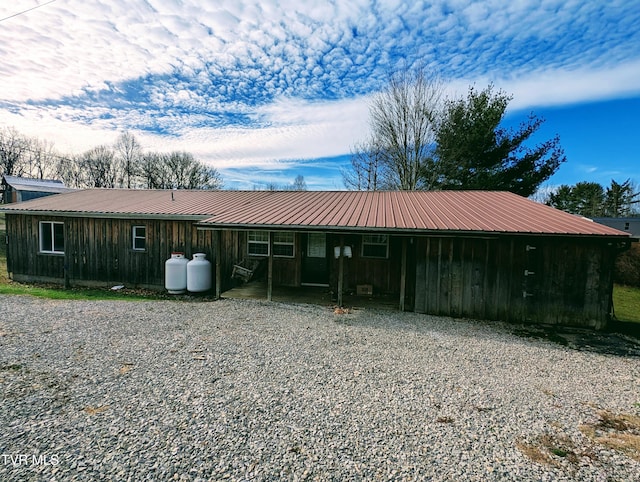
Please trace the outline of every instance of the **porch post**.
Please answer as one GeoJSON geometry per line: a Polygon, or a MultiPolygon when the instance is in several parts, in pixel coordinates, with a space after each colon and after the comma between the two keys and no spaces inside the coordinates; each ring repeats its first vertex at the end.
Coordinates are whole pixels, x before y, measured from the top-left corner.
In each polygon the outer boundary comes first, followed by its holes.
{"type": "Polygon", "coordinates": [[[215,250],[215,297],[217,300],[221,298],[222,280],[222,270],[221,266],[222,254],[222,233],[221,229],[216,231],[215,240],[216,245],[215,250]]]}
{"type": "Polygon", "coordinates": [[[267,290],[267,301],[272,301],[272,295],[273,273],[273,236],[271,231],[269,231],[269,246],[268,267],[267,290]]]}
{"type": "Polygon", "coordinates": [[[401,274],[400,283],[400,291],[399,310],[404,312],[405,308],[405,301],[406,283],[407,261],[407,241],[406,237],[403,237],[402,242],[401,274]]]}
{"type": "Polygon", "coordinates": [[[338,306],[341,307],[343,306],[343,288],[344,266],[344,258],[343,254],[344,248],[344,237],[342,234],[340,237],[340,251],[338,260],[339,266],[337,288],[338,293],[337,294],[338,306]]]}

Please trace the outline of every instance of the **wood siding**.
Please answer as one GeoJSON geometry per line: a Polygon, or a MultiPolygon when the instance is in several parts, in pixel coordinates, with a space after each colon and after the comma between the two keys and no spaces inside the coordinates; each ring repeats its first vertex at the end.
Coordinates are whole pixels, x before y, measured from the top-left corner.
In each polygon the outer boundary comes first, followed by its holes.
{"type": "MultiPolygon", "coordinates": [[[[352,247],[352,258],[344,259],[344,291],[356,291],[357,285],[371,285],[375,294],[395,295],[399,293],[402,244],[400,237],[390,236],[388,256],[384,258],[374,258],[362,256],[362,235],[344,235],[344,245],[352,247]]],[[[331,286],[337,287],[338,260],[333,257],[333,248],[340,245],[340,235],[330,235],[328,241],[332,255],[330,260],[331,272],[331,286]]]]}
{"type": "MultiPolygon", "coordinates": [[[[337,289],[338,262],[333,255],[333,248],[342,242],[352,248],[353,257],[344,260],[344,291],[354,291],[359,284],[373,285],[374,294],[400,295],[403,242],[406,247],[407,268],[404,303],[405,309],[429,314],[506,321],[572,325],[604,328],[610,314],[616,246],[614,241],[587,237],[497,236],[492,238],[425,236],[390,236],[387,258],[362,257],[362,235],[353,233],[327,234],[328,284],[333,291],[337,289]]],[[[193,221],[64,217],[12,214],[6,213],[8,271],[17,281],[53,281],[72,285],[115,284],[164,289],[165,262],[174,251],[184,252],[188,258],[201,251],[214,265],[217,239],[221,241],[220,252],[221,292],[225,291],[239,282],[231,279],[232,266],[247,257],[247,231],[221,230],[198,230],[193,221]],[[65,227],[64,254],[39,253],[39,221],[63,222],[65,227]],[[132,250],[132,226],[146,226],[146,250],[132,250]]],[[[297,287],[301,285],[304,232],[295,234],[294,258],[273,257],[273,285],[297,287]]],[[[266,275],[266,261],[262,271],[266,275]]]]}
{"type": "Polygon", "coordinates": [[[28,216],[7,214],[6,220],[9,243],[7,253],[8,271],[17,279],[27,281],[44,281],[65,282],[65,277],[70,285],[105,285],[113,283],[160,289],[164,287],[164,264],[173,252],[184,252],[187,257],[200,252],[205,253],[210,261],[214,262],[214,237],[212,231],[198,231],[192,221],[174,221],[139,219],[119,219],[28,216]],[[63,222],[65,229],[64,255],[39,253],[39,221],[63,222]],[[132,226],[146,226],[146,247],[144,251],[132,250],[132,226]]]}
{"type": "MultiPolygon", "coordinates": [[[[344,234],[344,244],[352,248],[353,257],[344,260],[344,291],[355,291],[358,284],[372,284],[375,294],[399,294],[400,265],[403,238],[391,236],[389,247],[389,256],[385,258],[371,258],[363,257],[361,251],[362,236],[354,234],[344,234]]],[[[294,257],[273,257],[273,282],[275,286],[299,287],[302,283],[302,253],[304,249],[304,233],[294,233],[294,257]]],[[[267,266],[265,257],[259,256],[248,256],[247,251],[247,231],[223,231],[227,236],[231,233],[235,233],[237,244],[231,245],[223,242],[223,253],[227,254],[228,258],[233,260],[229,266],[224,266],[223,273],[231,273],[230,268],[232,264],[247,258],[265,260],[262,267],[259,277],[265,278],[267,266]]],[[[340,235],[334,234],[327,234],[327,261],[329,268],[327,282],[331,289],[337,289],[338,261],[333,254],[334,247],[340,245],[340,235]]]]}
{"type": "Polygon", "coordinates": [[[416,239],[415,311],[438,315],[519,322],[572,325],[602,328],[607,324],[611,302],[613,265],[616,251],[605,242],[574,238],[548,238],[504,237],[494,239],[429,237],[416,239]]]}

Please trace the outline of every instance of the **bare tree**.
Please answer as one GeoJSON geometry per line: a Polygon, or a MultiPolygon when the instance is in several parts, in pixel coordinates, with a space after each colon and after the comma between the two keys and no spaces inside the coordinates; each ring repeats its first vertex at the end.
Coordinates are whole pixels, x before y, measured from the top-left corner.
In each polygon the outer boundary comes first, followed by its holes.
{"type": "Polygon", "coordinates": [[[381,171],[383,167],[383,151],[380,146],[376,144],[374,140],[370,140],[356,145],[352,150],[351,155],[351,169],[342,169],[343,182],[346,188],[350,190],[377,190],[381,188],[381,171]]]}
{"type": "Polygon", "coordinates": [[[220,174],[216,169],[196,160],[191,153],[175,151],[168,154],[156,153],[147,153],[142,156],[141,166],[141,174],[146,188],[153,189],[221,189],[223,184],[220,174]]]}
{"type": "Polygon", "coordinates": [[[109,188],[122,187],[133,188],[142,187],[152,189],[221,189],[223,185],[222,178],[216,169],[195,159],[192,154],[185,152],[162,153],[152,152],[143,154],[139,143],[131,133],[123,132],[113,146],[102,145],[93,148],[78,156],[63,156],[55,153],[52,143],[24,136],[13,128],[0,128],[0,174],[14,175],[18,176],[25,175],[42,179],[50,176],[59,178],[69,187],[83,188],[88,187],[109,188]]]}
{"type": "Polygon", "coordinates": [[[199,163],[198,174],[196,177],[196,184],[194,189],[213,190],[217,190],[222,189],[223,185],[223,180],[219,173],[215,168],[208,166],[201,162],[199,163]]]}
{"type": "Polygon", "coordinates": [[[125,130],[118,138],[114,146],[119,166],[118,167],[119,176],[118,181],[119,186],[128,188],[135,187],[136,181],[140,171],[140,161],[142,157],[142,147],[133,134],[125,130]]]}
{"type": "Polygon", "coordinates": [[[83,154],[81,166],[85,176],[85,182],[89,187],[104,188],[112,188],[116,187],[117,171],[115,163],[115,153],[110,147],[102,145],[94,148],[83,154]]]}
{"type": "Polygon", "coordinates": [[[83,160],[81,156],[73,156],[69,157],[59,157],[55,167],[54,176],[62,180],[67,187],[78,188],[82,188],[87,187],[85,176],[82,166],[82,162],[83,160]]]}
{"type": "Polygon", "coordinates": [[[164,159],[165,155],[157,152],[149,152],[142,155],[140,166],[140,174],[144,187],[148,189],[161,189],[170,188],[169,174],[166,169],[166,165],[164,159]]]}
{"type": "Polygon", "coordinates": [[[425,185],[424,171],[429,171],[429,164],[433,164],[433,151],[438,121],[441,110],[442,84],[437,78],[429,77],[423,69],[405,69],[393,75],[385,89],[374,96],[369,112],[372,138],[370,146],[376,146],[375,150],[369,152],[380,157],[380,182],[376,181],[375,185],[388,189],[413,190],[430,187],[428,180],[425,185]]]}
{"type": "Polygon", "coordinates": [[[55,176],[57,162],[61,156],[54,150],[53,143],[26,136],[18,132],[14,127],[0,129],[0,173],[42,179],[55,176]]]}
{"type": "Polygon", "coordinates": [[[308,188],[303,176],[301,175],[297,175],[291,187],[292,190],[297,191],[306,191],[308,188]]]}
{"type": "Polygon", "coordinates": [[[31,177],[39,179],[54,177],[56,172],[56,166],[59,161],[60,157],[54,149],[53,143],[45,140],[39,140],[34,138],[30,140],[25,162],[26,166],[26,173],[31,177]]]}
{"type": "Polygon", "coordinates": [[[21,134],[13,127],[8,127],[0,129],[0,174],[9,175],[20,176],[24,174],[24,160],[29,147],[29,141],[25,136],[21,134]]]}

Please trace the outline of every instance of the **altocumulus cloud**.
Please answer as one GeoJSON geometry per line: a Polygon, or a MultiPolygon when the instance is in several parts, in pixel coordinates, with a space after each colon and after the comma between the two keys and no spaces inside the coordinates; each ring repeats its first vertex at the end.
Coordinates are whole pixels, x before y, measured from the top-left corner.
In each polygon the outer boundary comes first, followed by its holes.
{"type": "MultiPolygon", "coordinates": [[[[277,162],[340,156],[367,133],[367,99],[387,81],[389,73],[405,65],[423,65],[437,73],[453,90],[493,81],[497,86],[515,94],[515,107],[522,108],[609,97],[640,92],[640,53],[631,45],[640,45],[640,5],[638,1],[580,2],[525,0],[513,3],[500,0],[301,2],[294,0],[251,2],[240,0],[203,1],[179,0],[58,0],[50,4],[0,23],[0,110],[6,123],[78,151],[99,143],[125,129],[135,132],[149,149],[186,149],[222,168],[255,165],[272,166],[277,162]]],[[[18,0],[0,5],[0,19],[37,4],[38,0],[18,0]]]]}

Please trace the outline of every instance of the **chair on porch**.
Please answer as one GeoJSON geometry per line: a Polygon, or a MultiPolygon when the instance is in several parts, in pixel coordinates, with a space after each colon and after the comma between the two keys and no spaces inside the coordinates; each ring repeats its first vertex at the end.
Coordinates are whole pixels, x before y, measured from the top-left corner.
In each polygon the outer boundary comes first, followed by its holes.
{"type": "Polygon", "coordinates": [[[231,278],[240,280],[246,283],[252,279],[260,264],[260,260],[250,259],[251,260],[246,260],[242,259],[239,264],[234,264],[233,267],[231,278]]]}

